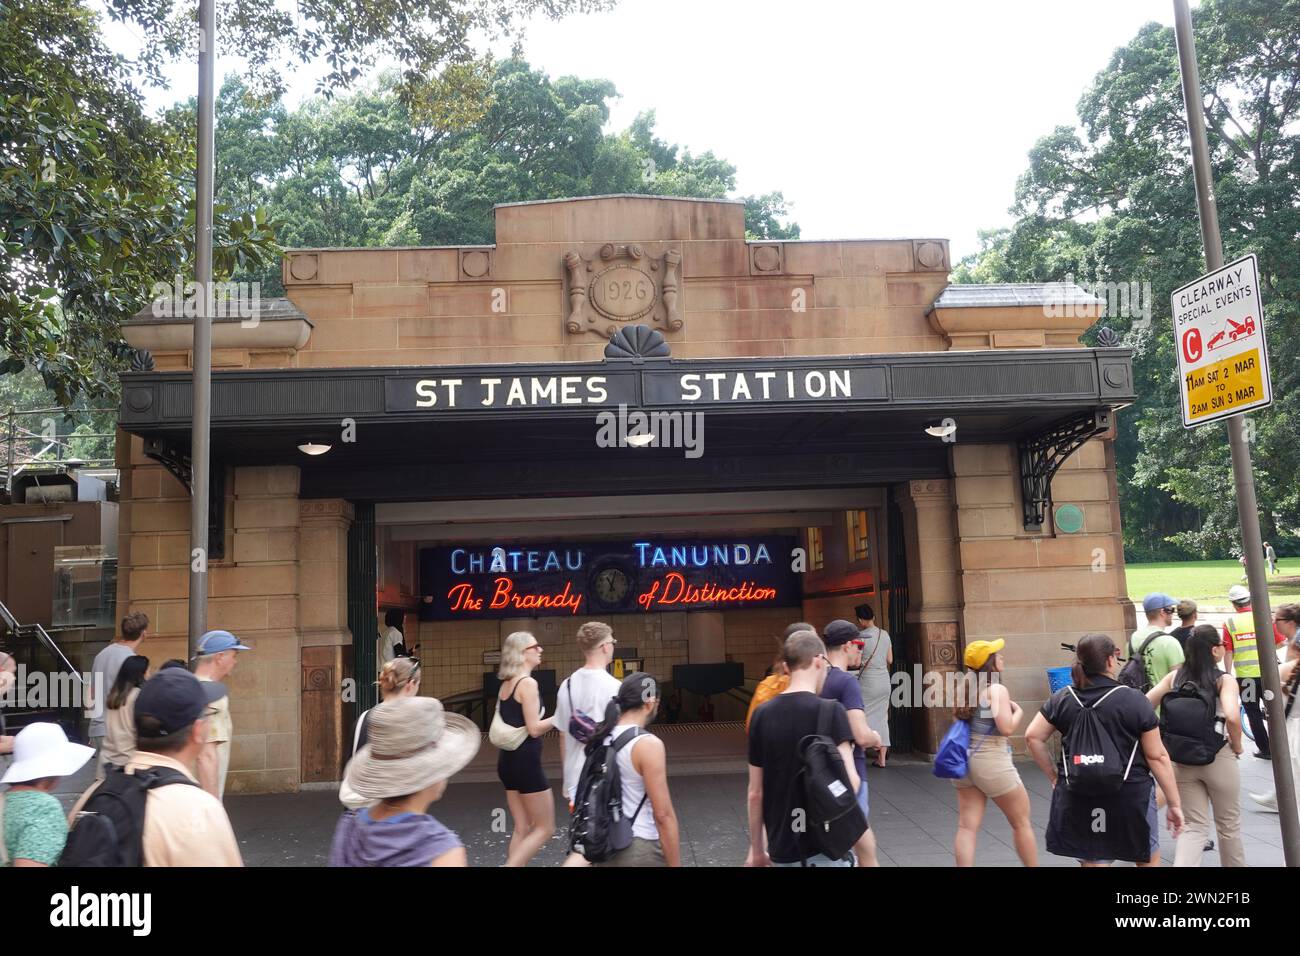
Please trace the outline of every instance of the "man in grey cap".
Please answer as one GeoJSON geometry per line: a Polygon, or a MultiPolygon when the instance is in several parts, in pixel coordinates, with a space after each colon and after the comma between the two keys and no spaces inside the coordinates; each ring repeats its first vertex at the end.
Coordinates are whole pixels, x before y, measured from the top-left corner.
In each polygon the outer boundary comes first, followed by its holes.
{"type": "Polygon", "coordinates": [[[1167,594],[1156,592],[1146,596],[1142,603],[1148,624],[1133,631],[1128,644],[1128,657],[1140,657],[1144,664],[1148,685],[1153,686],[1159,683],[1167,673],[1183,663],[1184,657],[1181,645],[1170,633],[1173,618],[1179,602],[1167,594]]]}
{"type": "MultiPolygon", "coordinates": [[[[219,800],[223,798],[228,769],[233,732],[229,696],[224,696],[213,705],[215,713],[209,723],[207,742],[199,756],[198,771],[200,785],[219,800]]],[[[208,631],[200,640],[193,673],[202,681],[223,681],[234,671],[238,651],[251,650],[227,630],[208,631]]]]}

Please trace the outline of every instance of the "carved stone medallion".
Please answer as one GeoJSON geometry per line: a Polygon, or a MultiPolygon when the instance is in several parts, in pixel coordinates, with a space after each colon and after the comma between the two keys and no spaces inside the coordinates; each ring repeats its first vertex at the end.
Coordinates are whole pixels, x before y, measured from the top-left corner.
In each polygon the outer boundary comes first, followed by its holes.
{"type": "Polygon", "coordinates": [[[575,334],[590,332],[608,338],[626,323],[637,321],[663,331],[678,331],[683,324],[678,307],[681,253],[672,249],[657,257],[648,256],[640,245],[606,243],[594,258],[586,258],[574,250],[565,254],[566,331],[575,334]]]}

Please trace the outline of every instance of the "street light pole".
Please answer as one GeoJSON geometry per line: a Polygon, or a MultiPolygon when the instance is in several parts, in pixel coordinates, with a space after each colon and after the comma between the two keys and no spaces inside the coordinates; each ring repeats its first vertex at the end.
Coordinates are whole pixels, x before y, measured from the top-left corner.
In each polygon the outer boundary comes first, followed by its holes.
{"type": "MultiPolygon", "coordinates": [[[[1300,829],[1277,660],[1274,648],[1272,615],[1269,601],[1251,457],[1240,414],[1227,419],[1237,505],[1253,614],[1255,635],[1269,724],[1270,749],[1276,756],[1272,763],[1281,827],[1284,857],[1288,867],[1300,866],[1300,829]]],[[[1223,251],[1212,179],[1192,25],[1187,0],[1174,0],[1176,41],[1189,131],[1198,208],[1208,273],[1223,267],[1223,251]]]]}
{"type": "Polygon", "coordinates": [[[199,71],[198,92],[195,241],[195,276],[198,299],[193,332],[192,421],[191,454],[191,516],[188,633],[189,657],[197,655],[199,637],[206,631],[207,601],[209,452],[211,368],[212,256],[212,233],[214,158],[214,104],[215,0],[199,0],[199,71]]]}

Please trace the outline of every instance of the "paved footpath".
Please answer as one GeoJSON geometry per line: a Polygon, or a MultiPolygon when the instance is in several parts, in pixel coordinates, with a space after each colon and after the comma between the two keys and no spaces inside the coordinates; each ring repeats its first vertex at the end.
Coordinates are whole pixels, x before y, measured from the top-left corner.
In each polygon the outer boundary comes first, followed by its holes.
{"type": "MultiPolygon", "coordinates": [[[[870,768],[871,824],[877,833],[882,866],[953,866],[951,847],[956,828],[956,798],[950,783],[933,777],[929,763],[899,757],[886,769],[870,768]]],[[[246,863],[251,866],[317,866],[325,864],[331,837],[341,809],[333,790],[316,790],[295,794],[227,797],[225,802],[246,863]]],[[[746,777],[738,764],[733,770],[674,775],[670,785],[681,825],[683,864],[702,866],[740,866],[747,850],[746,777]]],[[[468,846],[471,866],[497,866],[505,862],[509,824],[502,788],[491,782],[452,782],[443,800],[433,806],[435,816],[458,833],[468,846]]],[[[1245,794],[1271,787],[1269,763],[1249,756],[1242,757],[1243,793],[1243,829],[1248,862],[1253,866],[1282,866],[1278,815],[1261,812],[1245,794]]],[[[1009,828],[1000,812],[990,803],[977,850],[977,866],[1018,865],[1009,828]]],[[[1073,861],[1047,854],[1043,845],[1051,788],[1031,761],[1017,764],[1031,794],[1033,819],[1043,865],[1074,866],[1073,861]]],[[[564,857],[563,826],[532,865],[558,865],[564,857]]],[[[1165,832],[1162,838],[1162,856],[1167,866],[1173,859],[1173,842],[1165,832]]],[[[69,806],[79,787],[70,779],[61,789],[69,806]]],[[[1206,853],[1203,866],[1218,866],[1217,852],[1206,853]]],[[[565,820],[557,797],[557,820],[565,820]]]]}

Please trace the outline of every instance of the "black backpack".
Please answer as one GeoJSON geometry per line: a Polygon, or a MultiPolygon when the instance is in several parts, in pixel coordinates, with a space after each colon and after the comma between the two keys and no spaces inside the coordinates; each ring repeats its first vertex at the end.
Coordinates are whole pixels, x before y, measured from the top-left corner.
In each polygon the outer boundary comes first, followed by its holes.
{"type": "Polygon", "coordinates": [[[631,818],[624,814],[620,771],[615,756],[635,738],[647,732],[637,727],[632,732],[624,733],[611,747],[600,743],[588,747],[588,754],[575,789],[574,808],[570,825],[570,851],[578,853],[591,863],[603,863],[619,851],[627,848],[632,842],[632,825],[647,801],[644,795],[631,818]]]}
{"type": "Polygon", "coordinates": [[[58,863],[59,867],[137,867],[143,865],[143,832],[147,792],[156,787],[174,784],[198,785],[179,771],[163,767],[139,769],[128,775],[122,767],[108,766],[105,778],[95,789],[76,817],[58,863]]]}
{"type": "Polygon", "coordinates": [[[815,850],[834,860],[841,860],[858,841],[867,828],[867,821],[858,802],[837,744],[829,735],[838,701],[823,700],[818,716],[817,733],[802,737],[797,748],[803,765],[792,782],[793,807],[805,809],[806,831],[801,835],[815,850]]]}
{"type": "Polygon", "coordinates": [[[1159,724],[1162,740],[1171,759],[1177,763],[1190,766],[1204,766],[1213,762],[1226,740],[1217,723],[1214,693],[1191,681],[1178,682],[1175,678],[1174,688],[1162,698],[1159,724]]]}
{"type": "Polygon", "coordinates": [[[1147,674],[1144,655],[1148,647],[1156,637],[1161,636],[1165,632],[1157,631],[1148,636],[1140,646],[1136,654],[1132,655],[1122,668],[1116,679],[1119,684],[1134,688],[1144,694],[1151,690],[1152,686],[1147,674]]]}
{"type": "Polygon", "coordinates": [[[1126,760],[1094,710],[1112,694],[1123,691],[1120,687],[1112,688],[1091,705],[1084,705],[1072,687],[1067,687],[1066,691],[1079,703],[1080,711],[1062,740],[1062,776],[1070,790],[1084,795],[1103,796],[1118,793],[1127,779],[1133,763],[1139,741],[1135,739],[1132,751],[1126,760]]]}

